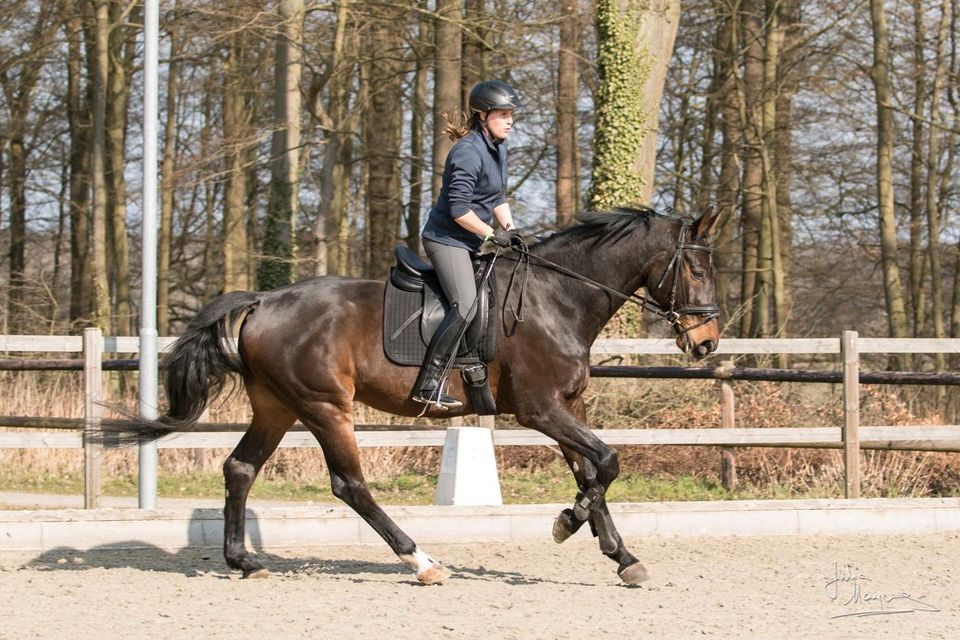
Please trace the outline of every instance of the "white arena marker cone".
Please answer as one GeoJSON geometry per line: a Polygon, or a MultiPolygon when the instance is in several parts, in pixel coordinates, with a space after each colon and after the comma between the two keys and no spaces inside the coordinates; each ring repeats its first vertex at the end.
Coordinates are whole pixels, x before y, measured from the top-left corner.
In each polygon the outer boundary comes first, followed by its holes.
{"type": "Polygon", "coordinates": [[[483,427],[451,427],[447,429],[435,500],[436,505],[502,506],[502,501],[491,430],[483,427]]]}

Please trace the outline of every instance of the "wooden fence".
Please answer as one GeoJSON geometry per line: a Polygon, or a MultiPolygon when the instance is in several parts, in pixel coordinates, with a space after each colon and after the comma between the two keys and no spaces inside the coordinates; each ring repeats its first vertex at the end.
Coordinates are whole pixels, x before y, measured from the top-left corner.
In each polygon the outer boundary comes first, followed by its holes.
{"type": "MultiPolygon", "coordinates": [[[[735,428],[734,392],[727,381],[721,390],[722,428],[594,430],[598,437],[612,445],[721,446],[725,486],[732,487],[734,481],[733,447],[782,447],[843,448],[846,498],[860,497],[859,451],[865,449],[960,452],[960,426],[860,426],[859,407],[861,382],[897,382],[886,373],[878,380],[870,380],[871,374],[860,372],[860,354],[960,353],[960,339],[905,339],[861,338],[850,330],[840,338],[774,339],[722,339],[718,355],[829,354],[840,356],[840,376],[816,381],[843,383],[844,422],[838,427],[735,428]]],[[[81,419],[0,416],[0,427],[29,427],[49,430],[0,432],[0,448],[83,448],[85,452],[85,506],[96,507],[99,497],[99,450],[83,434],[97,427],[102,420],[102,372],[106,369],[131,369],[130,360],[104,360],[103,353],[137,353],[140,341],[135,337],[103,337],[98,329],[87,329],[83,336],[0,336],[0,352],[35,353],[83,353],[83,360],[0,360],[0,369],[83,369],[85,384],[85,416],[81,419]]],[[[444,427],[381,425],[356,425],[358,446],[443,446],[444,427]]],[[[233,448],[247,426],[239,424],[201,424],[196,431],[166,436],[157,445],[166,448],[233,448]]],[[[677,355],[673,339],[631,339],[596,341],[593,354],[677,355]]],[[[545,445],[554,443],[544,435],[528,430],[494,429],[494,445],[545,445]]],[[[678,375],[691,369],[678,367],[672,376],[667,368],[642,372],[643,376],[733,378],[736,370],[729,365],[711,370],[710,375],[678,375]]],[[[906,383],[959,384],[960,374],[944,374],[939,377],[907,373],[903,379],[906,383]]],[[[318,447],[312,436],[297,426],[281,442],[284,447],[318,447]]],[[[592,367],[596,377],[631,377],[628,367],[592,367]]],[[[175,338],[159,338],[159,349],[165,349],[175,338]]]]}

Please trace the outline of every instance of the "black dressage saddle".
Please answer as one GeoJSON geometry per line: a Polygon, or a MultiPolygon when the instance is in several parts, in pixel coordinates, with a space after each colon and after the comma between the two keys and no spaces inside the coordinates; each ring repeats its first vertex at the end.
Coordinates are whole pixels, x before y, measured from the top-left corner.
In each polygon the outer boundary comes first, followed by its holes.
{"type": "MultiPolygon", "coordinates": [[[[396,264],[392,266],[385,289],[383,333],[384,350],[387,357],[395,364],[417,366],[422,364],[430,340],[449,308],[433,267],[404,245],[395,248],[396,264]]],[[[490,256],[484,256],[474,262],[478,286],[477,313],[466,331],[453,364],[457,367],[491,361],[496,353],[497,323],[489,318],[489,310],[495,307],[493,273],[484,287],[479,286],[490,260],[490,256]]]]}

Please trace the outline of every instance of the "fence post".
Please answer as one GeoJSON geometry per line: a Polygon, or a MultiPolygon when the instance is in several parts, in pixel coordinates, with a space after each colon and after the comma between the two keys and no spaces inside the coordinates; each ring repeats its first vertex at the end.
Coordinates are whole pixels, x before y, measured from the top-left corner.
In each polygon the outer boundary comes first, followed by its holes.
{"type": "Polygon", "coordinates": [[[91,509],[99,507],[101,493],[100,472],[100,461],[101,447],[93,441],[93,433],[101,426],[103,393],[102,376],[102,363],[103,343],[102,332],[98,327],[84,329],[83,338],[85,399],[84,400],[84,432],[83,437],[84,459],[84,508],[91,509]]]}
{"type": "Polygon", "coordinates": [[[860,465],[859,454],[860,450],[858,429],[860,421],[859,358],[857,339],[859,334],[855,331],[843,331],[841,350],[843,362],[844,423],[842,431],[844,455],[845,498],[860,498],[860,465]]]}
{"type": "MultiPolygon", "coordinates": [[[[733,447],[721,447],[721,481],[724,488],[729,491],[735,491],[737,484],[736,461],[733,447]]],[[[735,428],[735,398],[732,385],[724,380],[721,384],[721,428],[730,429],[735,428]]],[[[733,361],[728,361],[725,366],[734,367],[733,361]]]]}

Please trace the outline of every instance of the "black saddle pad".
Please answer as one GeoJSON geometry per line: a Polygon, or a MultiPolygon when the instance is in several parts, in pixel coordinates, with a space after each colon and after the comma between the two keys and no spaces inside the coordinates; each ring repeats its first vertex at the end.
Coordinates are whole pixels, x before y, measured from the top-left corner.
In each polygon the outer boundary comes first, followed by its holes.
{"type": "MultiPolygon", "coordinates": [[[[437,280],[430,277],[423,279],[416,278],[393,267],[385,287],[383,335],[384,352],[388,359],[397,364],[419,366],[423,363],[428,343],[448,308],[447,303],[437,280]]],[[[477,313],[466,333],[460,351],[454,361],[454,366],[461,366],[478,362],[490,362],[496,354],[498,328],[495,315],[489,311],[496,308],[492,273],[484,294],[479,295],[477,313]]],[[[487,262],[479,262],[477,276],[481,276],[487,262]]]]}

